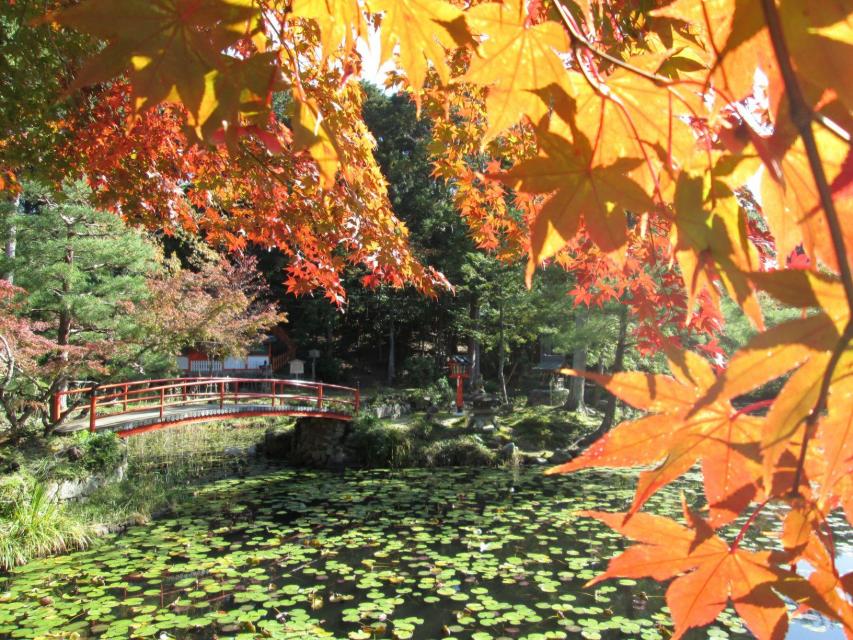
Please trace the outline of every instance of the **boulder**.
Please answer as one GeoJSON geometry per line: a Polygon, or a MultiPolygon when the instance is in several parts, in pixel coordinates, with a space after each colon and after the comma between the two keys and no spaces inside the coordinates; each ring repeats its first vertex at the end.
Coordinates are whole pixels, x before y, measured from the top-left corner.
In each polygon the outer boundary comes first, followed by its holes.
{"type": "Polygon", "coordinates": [[[327,419],[323,418],[301,418],[296,421],[291,452],[291,461],[295,464],[316,468],[338,468],[347,464],[349,458],[345,445],[346,439],[350,432],[350,423],[345,421],[327,419]]]}
{"type": "Polygon", "coordinates": [[[264,455],[270,458],[277,459],[284,459],[289,458],[293,444],[293,433],[290,431],[278,431],[274,429],[268,429],[265,433],[263,442],[261,448],[264,455]]]}

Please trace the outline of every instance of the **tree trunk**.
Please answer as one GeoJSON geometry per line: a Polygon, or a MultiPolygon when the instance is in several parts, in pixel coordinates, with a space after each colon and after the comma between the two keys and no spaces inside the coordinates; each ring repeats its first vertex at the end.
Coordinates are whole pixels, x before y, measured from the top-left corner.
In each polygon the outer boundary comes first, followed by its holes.
{"type": "MultiPolygon", "coordinates": [[[[570,390],[569,397],[566,403],[566,408],[573,411],[586,412],[586,406],[584,401],[585,385],[585,378],[578,376],[572,376],[570,384],[570,390]]],[[[573,354],[572,361],[572,368],[578,371],[586,371],[587,349],[585,342],[581,341],[577,341],[573,354]]],[[[575,329],[577,335],[584,328],[588,320],[589,314],[588,310],[582,312],[579,308],[575,316],[575,329]]]]}
{"type": "MultiPolygon", "coordinates": [[[[68,276],[63,276],[62,283],[63,307],[59,314],[57,332],[57,344],[62,347],[69,345],[73,318],[69,307],[65,304],[71,291],[71,284],[68,276]]],[[[56,392],[68,391],[68,381],[66,371],[69,356],[67,350],[63,349],[60,354],[62,365],[59,375],[59,380],[56,386],[56,392]]],[[[70,271],[73,265],[75,257],[72,243],[73,229],[70,223],[67,228],[67,243],[65,253],[65,261],[70,271]]],[[[63,395],[59,407],[61,413],[67,410],[67,396],[63,395]]],[[[47,436],[51,431],[52,427],[48,427],[45,431],[47,436]]]]}
{"type": "MultiPolygon", "coordinates": [[[[624,364],[624,355],[626,347],[628,319],[628,315],[627,306],[620,307],[620,318],[619,335],[613,369],[613,373],[622,371],[624,364]]],[[[617,398],[610,393],[607,403],[603,420],[597,432],[602,435],[611,429],[613,425],[617,403],[617,398]]]]}
{"type": "MultiPolygon", "coordinates": [[[[592,406],[597,409],[600,405],[602,396],[602,388],[600,384],[595,384],[592,393],[592,406]]],[[[604,360],[600,358],[596,366],[596,372],[600,375],[604,374],[604,360]]]]}
{"type": "Polygon", "coordinates": [[[471,301],[469,309],[469,317],[471,321],[471,333],[468,340],[468,356],[470,360],[470,367],[469,388],[473,390],[477,389],[480,383],[481,371],[480,343],[475,334],[479,328],[479,318],[480,310],[478,297],[474,296],[471,301]]]}
{"type": "MultiPolygon", "coordinates": [[[[5,256],[10,262],[9,271],[3,275],[3,279],[14,285],[14,268],[11,266],[11,262],[16,258],[17,236],[17,229],[15,224],[11,223],[9,226],[5,247],[5,256]]],[[[15,201],[15,209],[20,210],[20,196],[18,196],[15,201]]]]}
{"type": "Polygon", "coordinates": [[[393,385],[396,376],[395,367],[395,325],[393,316],[391,316],[389,320],[389,345],[387,365],[387,385],[393,385]]]}
{"type": "MultiPolygon", "coordinates": [[[[609,395],[604,417],[602,422],[596,430],[575,443],[576,447],[583,451],[607,433],[612,428],[615,417],[617,398],[611,394],[609,395]]],[[[624,355],[626,347],[628,319],[627,307],[623,306],[620,310],[620,322],[619,335],[612,374],[622,370],[624,362],[624,355]]]]}
{"type": "Polygon", "coordinates": [[[504,307],[504,301],[502,296],[499,301],[499,380],[503,401],[506,405],[509,401],[508,398],[506,380],[504,371],[506,358],[505,347],[504,307]]]}

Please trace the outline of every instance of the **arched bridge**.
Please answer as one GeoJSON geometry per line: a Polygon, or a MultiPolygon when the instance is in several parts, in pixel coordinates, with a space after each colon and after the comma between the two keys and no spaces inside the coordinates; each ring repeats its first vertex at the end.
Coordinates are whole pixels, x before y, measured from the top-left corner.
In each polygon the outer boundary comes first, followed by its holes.
{"type": "Polygon", "coordinates": [[[316,417],[351,421],[358,413],[360,406],[359,389],[316,382],[265,378],[175,378],[114,383],[59,392],[53,395],[51,414],[54,423],[62,422],[56,431],[64,434],[86,429],[92,431],[113,430],[122,438],[179,424],[243,417],[280,415],[303,417],[316,417]]]}

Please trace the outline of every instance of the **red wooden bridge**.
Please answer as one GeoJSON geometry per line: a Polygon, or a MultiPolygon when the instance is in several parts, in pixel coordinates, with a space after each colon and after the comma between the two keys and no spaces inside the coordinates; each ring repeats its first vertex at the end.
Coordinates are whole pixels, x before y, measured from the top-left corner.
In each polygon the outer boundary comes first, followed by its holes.
{"type": "Polygon", "coordinates": [[[357,415],[360,407],[359,389],[316,382],[265,378],[221,378],[180,378],[123,382],[57,392],[52,398],[51,416],[54,423],[62,421],[56,432],[69,433],[86,429],[92,431],[111,430],[124,437],[187,423],[246,417],[279,415],[303,417],[315,417],[350,421],[357,415]]]}

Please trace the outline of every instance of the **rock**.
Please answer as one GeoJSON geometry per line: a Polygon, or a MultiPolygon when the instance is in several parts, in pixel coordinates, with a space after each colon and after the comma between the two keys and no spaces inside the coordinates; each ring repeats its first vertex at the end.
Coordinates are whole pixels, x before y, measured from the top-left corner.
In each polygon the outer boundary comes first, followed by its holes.
{"type": "Polygon", "coordinates": [[[517,448],[514,442],[510,442],[503,446],[500,451],[500,457],[505,460],[509,460],[513,458],[516,454],[517,448]]]}
{"type": "Polygon", "coordinates": [[[79,460],[83,458],[84,454],[83,450],[79,447],[75,446],[71,446],[63,452],[66,458],[70,461],[75,461],[79,460]]]}
{"type": "Polygon", "coordinates": [[[256,445],[250,445],[250,446],[246,448],[246,455],[250,457],[254,457],[257,455],[258,451],[258,446],[256,445]]]}
{"type": "Polygon", "coordinates": [[[268,429],[265,433],[263,442],[261,446],[263,454],[269,458],[280,459],[286,459],[290,455],[292,447],[293,435],[290,431],[285,432],[277,431],[274,429],[268,429]]]}
{"type": "Polygon", "coordinates": [[[562,449],[554,452],[548,459],[549,464],[557,465],[564,464],[568,462],[574,458],[576,454],[572,450],[566,449],[562,449]]]}
{"type": "Polygon", "coordinates": [[[301,418],[297,420],[293,436],[293,442],[291,460],[296,464],[318,468],[339,468],[345,465],[348,459],[345,442],[350,430],[350,422],[320,418],[301,418]]]}
{"type": "Polygon", "coordinates": [[[491,433],[495,431],[496,429],[495,425],[485,425],[480,429],[484,432],[491,433]]]}
{"type": "Polygon", "coordinates": [[[124,478],[127,468],[127,462],[125,461],[111,474],[104,476],[93,476],[86,478],[67,480],[48,484],[47,491],[49,496],[59,501],[73,500],[85,497],[91,494],[102,487],[115,482],[119,482],[124,478]]]}
{"type": "Polygon", "coordinates": [[[228,447],[223,450],[224,455],[231,457],[241,457],[244,453],[243,449],[235,447],[228,447]]]}

